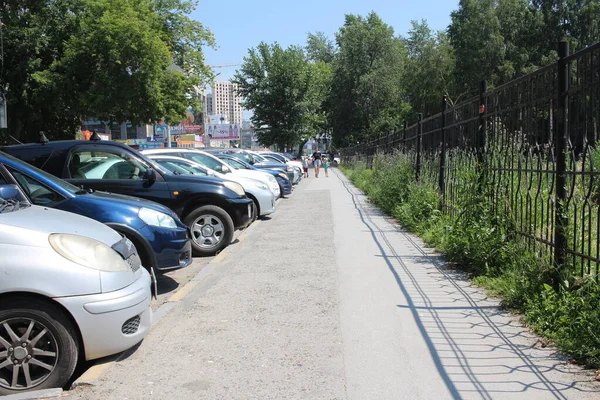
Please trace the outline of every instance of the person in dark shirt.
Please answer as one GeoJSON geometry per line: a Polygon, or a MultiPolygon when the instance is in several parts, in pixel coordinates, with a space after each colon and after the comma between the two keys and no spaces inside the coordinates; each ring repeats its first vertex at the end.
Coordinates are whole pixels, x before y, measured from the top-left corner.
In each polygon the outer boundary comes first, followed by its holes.
{"type": "Polygon", "coordinates": [[[322,155],[318,147],[317,148],[316,146],[315,151],[312,155],[313,161],[313,165],[315,169],[315,177],[318,178],[320,168],[322,164],[322,155]]]}

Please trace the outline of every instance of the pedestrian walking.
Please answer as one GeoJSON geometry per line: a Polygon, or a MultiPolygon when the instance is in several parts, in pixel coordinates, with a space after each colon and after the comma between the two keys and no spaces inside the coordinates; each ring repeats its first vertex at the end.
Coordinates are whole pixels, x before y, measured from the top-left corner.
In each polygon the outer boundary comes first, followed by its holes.
{"type": "Polygon", "coordinates": [[[318,147],[317,148],[316,146],[315,151],[312,155],[313,163],[314,169],[315,167],[315,177],[318,178],[319,173],[321,165],[322,165],[322,155],[318,147]]]}
{"type": "Polygon", "coordinates": [[[304,156],[303,159],[303,165],[304,177],[307,178],[308,178],[308,165],[309,163],[308,158],[309,158],[308,156],[304,156]]]}
{"type": "Polygon", "coordinates": [[[326,160],[325,158],[324,165],[323,163],[324,167],[325,176],[328,177],[328,170],[330,166],[330,162],[328,158],[326,160]]]}

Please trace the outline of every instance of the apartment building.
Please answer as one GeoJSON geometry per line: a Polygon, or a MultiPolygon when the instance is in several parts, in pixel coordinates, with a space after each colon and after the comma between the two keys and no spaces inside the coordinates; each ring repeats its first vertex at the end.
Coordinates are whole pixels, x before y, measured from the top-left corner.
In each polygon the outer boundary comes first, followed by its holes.
{"type": "Polygon", "coordinates": [[[242,119],[243,117],[241,104],[243,100],[237,93],[238,85],[227,81],[218,81],[213,83],[212,87],[211,102],[211,106],[208,107],[209,115],[214,115],[223,114],[227,115],[230,123],[235,124],[242,124],[242,119]]]}

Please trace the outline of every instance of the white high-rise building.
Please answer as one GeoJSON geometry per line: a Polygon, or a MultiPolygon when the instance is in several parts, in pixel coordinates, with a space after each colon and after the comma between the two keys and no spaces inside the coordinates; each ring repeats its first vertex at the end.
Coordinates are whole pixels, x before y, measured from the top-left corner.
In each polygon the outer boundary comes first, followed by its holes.
{"type": "Polygon", "coordinates": [[[243,117],[241,104],[243,100],[237,91],[238,89],[238,85],[227,81],[218,81],[213,83],[212,88],[212,107],[209,107],[209,115],[215,115],[222,114],[227,115],[230,123],[235,124],[242,124],[242,119],[243,117]]]}
{"type": "Polygon", "coordinates": [[[213,95],[209,93],[209,94],[206,95],[206,119],[207,117],[214,114],[213,109],[213,95]]]}

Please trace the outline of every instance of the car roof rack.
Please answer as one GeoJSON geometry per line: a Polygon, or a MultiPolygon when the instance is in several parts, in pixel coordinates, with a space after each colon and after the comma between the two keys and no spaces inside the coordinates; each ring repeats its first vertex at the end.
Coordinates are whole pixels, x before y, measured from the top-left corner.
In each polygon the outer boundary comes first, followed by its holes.
{"type": "Polygon", "coordinates": [[[91,135],[89,139],[91,141],[98,141],[102,140],[100,136],[97,134],[96,130],[93,130],[91,135]]]}
{"type": "Polygon", "coordinates": [[[49,141],[49,140],[45,135],[44,131],[40,131],[39,134],[39,143],[43,145],[43,144],[47,144],[49,141]]]}

